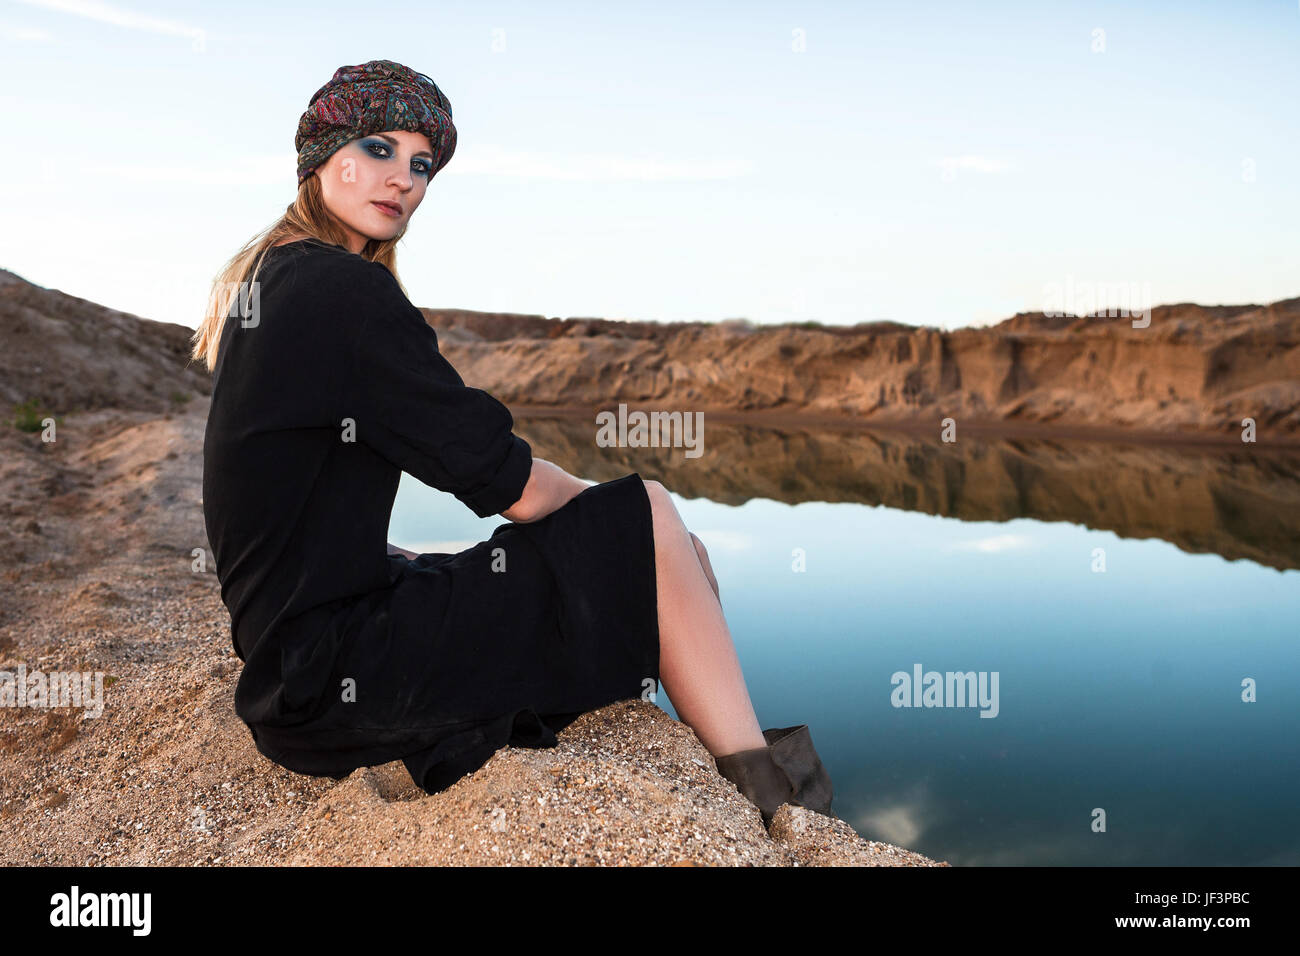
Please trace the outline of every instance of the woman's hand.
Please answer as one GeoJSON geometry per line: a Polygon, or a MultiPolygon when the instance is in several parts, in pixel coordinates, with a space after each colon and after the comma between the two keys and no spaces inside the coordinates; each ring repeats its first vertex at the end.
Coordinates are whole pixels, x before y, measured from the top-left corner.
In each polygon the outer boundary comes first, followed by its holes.
{"type": "Polygon", "coordinates": [[[501,512],[502,516],[515,523],[532,523],[552,513],[589,487],[587,483],[548,461],[534,457],[530,476],[519,501],[508,510],[501,512]]]}

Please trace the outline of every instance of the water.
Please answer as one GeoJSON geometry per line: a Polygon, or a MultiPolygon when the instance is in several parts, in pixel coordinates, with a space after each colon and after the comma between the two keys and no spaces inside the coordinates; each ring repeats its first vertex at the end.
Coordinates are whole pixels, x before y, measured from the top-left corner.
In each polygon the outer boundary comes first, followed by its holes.
{"type": "MultiPolygon", "coordinates": [[[[667,485],[684,520],[708,547],[724,607],[762,727],[807,723],[836,787],[835,811],[866,838],[892,842],[958,865],[1205,865],[1300,864],[1300,452],[965,438],[953,446],[902,434],[708,426],[704,456],[688,460],[681,449],[597,448],[590,422],[516,416],[517,430],[541,456],[590,481],[605,481],[634,471],[667,485]],[[892,674],[925,671],[997,674],[996,708],[973,706],[894,707],[892,674]],[[1242,701],[1251,680],[1256,701],[1242,701]]],[[[503,518],[478,519],[456,500],[403,475],[389,540],[416,551],[457,551],[484,539],[503,518]]],[[[677,717],[665,694],[658,704],[677,717]]]]}

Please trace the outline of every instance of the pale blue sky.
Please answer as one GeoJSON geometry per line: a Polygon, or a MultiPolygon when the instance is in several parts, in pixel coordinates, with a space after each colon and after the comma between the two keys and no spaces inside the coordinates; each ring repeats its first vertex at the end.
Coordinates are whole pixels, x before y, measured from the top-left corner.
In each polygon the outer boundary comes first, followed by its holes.
{"type": "Polygon", "coordinates": [[[1300,3],[1214,3],[593,3],[292,3],[12,0],[0,5],[6,149],[0,150],[0,265],[39,283],[150,317],[195,326],[214,270],[286,207],[296,190],[293,132],[310,96],[339,66],[387,57],[431,75],[451,99],[460,139],[456,156],[434,180],[403,244],[398,267],[416,305],[611,318],[853,322],[884,318],[947,327],[984,323],[1043,306],[1053,288],[1122,285],[1156,302],[1259,303],[1299,295],[1300,3]]]}

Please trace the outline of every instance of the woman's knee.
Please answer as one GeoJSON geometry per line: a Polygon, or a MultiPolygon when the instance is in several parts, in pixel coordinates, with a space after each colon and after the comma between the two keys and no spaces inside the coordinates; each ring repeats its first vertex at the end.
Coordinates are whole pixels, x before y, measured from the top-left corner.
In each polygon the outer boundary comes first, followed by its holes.
{"type": "Polygon", "coordinates": [[[651,505],[653,521],[656,529],[663,530],[670,529],[674,527],[684,527],[674,504],[666,488],[659,481],[642,479],[651,505]]]}
{"type": "Polygon", "coordinates": [[[653,512],[657,518],[661,512],[668,510],[672,505],[666,488],[657,480],[642,480],[653,512]]]}

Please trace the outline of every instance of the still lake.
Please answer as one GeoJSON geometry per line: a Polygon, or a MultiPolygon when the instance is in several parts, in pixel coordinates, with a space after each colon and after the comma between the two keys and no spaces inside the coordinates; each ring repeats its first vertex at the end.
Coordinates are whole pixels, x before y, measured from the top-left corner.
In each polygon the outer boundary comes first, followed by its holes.
{"type": "MultiPolygon", "coordinates": [[[[688,459],[685,448],[601,448],[591,420],[532,416],[519,412],[515,430],[543,457],[588,481],[607,481],[635,471],[668,487],[686,524],[706,544],[761,727],[807,723],[835,786],[834,810],[860,833],[960,865],[1298,865],[1300,857],[1300,451],[980,437],[944,442],[899,431],[848,431],[707,424],[702,456],[688,459]],[[975,673],[988,697],[956,707],[946,680],[931,692],[932,706],[895,706],[906,690],[893,675],[975,673]]],[[[390,541],[417,552],[456,552],[485,539],[504,518],[479,519],[452,497],[403,474],[390,525],[390,541]]],[[[662,688],[656,703],[677,717],[662,688]]],[[[922,687],[906,692],[923,705],[922,687]]]]}

